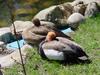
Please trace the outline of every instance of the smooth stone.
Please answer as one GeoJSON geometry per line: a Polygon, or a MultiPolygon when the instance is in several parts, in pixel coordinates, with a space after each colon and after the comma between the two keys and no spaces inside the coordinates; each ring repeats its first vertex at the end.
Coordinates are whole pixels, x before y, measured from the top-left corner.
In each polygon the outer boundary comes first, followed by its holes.
{"type": "MultiPolygon", "coordinates": [[[[20,53],[19,55],[19,50],[17,50],[13,52],[12,53],[2,57],[0,57],[0,62],[1,68],[8,68],[12,66],[17,63],[20,63],[21,65],[20,53]]],[[[29,48],[33,48],[29,45],[28,44],[24,45],[21,49],[22,57],[24,62],[25,64],[25,59],[29,48]]]]}
{"type": "Polygon", "coordinates": [[[4,45],[4,42],[0,41],[0,46],[4,45]]]}
{"type": "Polygon", "coordinates": [[[4,49],[3,50],[4,46],[4,42],[2,41],[0,41],[0,51],[1,53],[4,49]]]}
{"type": "Polygon", "coordinates": [[[85,12],[85,16],[86,18],[94,16],[98,13],[100,12],[99,9],[98,4],[95,2],[90,3],[88,4],[85,12]]]}
{"type": "Polygon", "coordinates": [[[61,29],[65,27],[67,28],[68,26],[67,21],[68,17],[72,14],[73,8],[70,4],[59,4],[61,5],[52,6],[41,11],[37,14],[36,14],[32,20],[32,21],[37,18],[41,21],[48,21],[54,23],[56,28],[61,29]]]}
{"type": "Polygon", "coordinates": [[[85,19],[85,17],[79,13],[74,13],[68,18],[67,22],[72,29],[77,29],[79,25],[79,23],[83,22],[85,19]]]}
{"type": "Polygon", "coordinates": [[[53,10],[55,10],[53,9],[57,7],[56,6],[52,6],[50,7],[45,9],[40,11],[40,12],[33,17],[32,22],[34,18],[38,18],[40,20],[47,20],[47,17],[49,13],[53,10]]]}
{"type": "Polygon", "coordinates": [[[0,28],[0,36],[7,33],[11,32],[9,27],[4,27],[0,28]]]}
{"type": "MultiPolygon", "coordinates": [[[[24,29],[34,26],[34,24],[30,21],[14,21],[14,23],[16,30],[17,34],[21,34],[22,33],[24,29]]],[[[10,27],[12,34],[14,34],[14,30],[13,23],[10,27]]]]}
{"type": "Polygon", "coordinates": [[[72,2],[71,5],[73,6],[77,5],[81,2],[85,3],[83,4],[88,4],[94,2],[98,3],[99,4],[100,4],[100,0],[76,0],[72,2]]]}
{"type": "Polygon", "coordinates": [[[14,41],[15,41],[15,37],[13,36],[9,27],[2,27],[4,28],[0,28],[0,41],[4,41],[2,42],[7,43],[14,41]]]}

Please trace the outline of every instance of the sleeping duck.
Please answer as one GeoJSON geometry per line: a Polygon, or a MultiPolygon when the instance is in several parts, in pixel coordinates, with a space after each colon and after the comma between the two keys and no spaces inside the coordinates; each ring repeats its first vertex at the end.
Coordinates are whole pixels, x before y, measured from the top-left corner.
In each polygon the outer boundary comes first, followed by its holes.
{"type": "Polygon", "coordinates": [[[39,48],[39,53],[42,58],[46,58],[50,60],[56,60],[69,62],[84,61],[88,60],[88,56],[83,50],[81,46],[74,42],[66,38],[62,37],[55,37],[57,36],[55,32],[48,32],[48,33],[45,40],[40,43],[39,48]]]}
{"type": "Polygon", "coordinates": [[[44,40],[48,32],[53,31],[57,34],[57,36],[65,37],[69,39],[71,39],[69,36],[65,35],[65,34],[54,27],[48,24],[51,24],[51,22],[49,23],[50,22],[46,23],[41,22],[43,23],[41,23],[39,19],[35,19],[33,20],[34,26],[33,27],[25,29],[22,33],[22,36],[24,40],[28,43],[32,44],[33,45],[37,45],[43,40],[44,40]],[[47,24],[49,25],[44,25],[47,24]]]}

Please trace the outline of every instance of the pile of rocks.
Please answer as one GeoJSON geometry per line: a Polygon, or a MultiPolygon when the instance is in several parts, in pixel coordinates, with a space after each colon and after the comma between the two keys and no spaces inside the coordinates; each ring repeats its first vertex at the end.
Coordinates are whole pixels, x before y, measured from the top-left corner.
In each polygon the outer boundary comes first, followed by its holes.
{"type": "Polygon", "coordinates": [[[94,16],[98,13],[100,12],[100,0],[76,0],[70,4],[74,7],[74,11],[77,12],[78,12],[84,15],[86,18],[94,16]]]}
{"type": "MultiPolygon", "coordinates": [[[[79,24],[85,20],[86,18],[94,16],[98,13],[100,12],[100,1],[98,0],[76,0],[72,2],[68,2],[63,4],[52,6],[43,10],[42,10],[33,17],[32,22],[30,21],[25,21],[27,22],[21,21],[15,21],[14,23],[16,28],[17,34],[21,34],[22,36],[21,32],[22,34],[23,30],[27,29],[30,31],[31,31],[31,29],[34,28],[33,20],[38,18],[39,19],[41,24],[44,25],[54,27],[60,30],[61,29],[65,29],[70,27],[72,30],[76,30],[79,26],[79,24]],[[28,29],[30,28],[31,28],[30,30],[28,29]]],[[[14,31],[13,26],[10,27],[12,34],[14,31]]]]}
{"type": "MultiPolygon", "coordinates": [[[[14,29],[11,25],[10,27],[6,27],[0,28],[0,68],[10,67],[11,66],[16,63],[21,63],[20,57],[18,49],[14,50],[8,49],[6,45],[15,41],[16,41],[15,34],[14,33],[14,29]]],[[[28,28],[28,25],[30,27],[34,25],[31,21],[24,21],[26,22],[22,21],[15,21],[14,23],[16,27],[17,31],[18,38],[19,40],[22,39],[21,32],[26,28],[28,28]]],[[[27,52],[28,52],[27,49],[28,48],[32,48],[30,45],[26,44],[22,46],[24,47],[21,48],[22,55],[24,55],[23,58],[23,60],[25,60],[27,52]]]]}
{"type": "MultiPolygon", "coordinates": [[[[0,68],[4,68],[7,67],[5,68],[10,67],[16,63],[20,63],[21,65],[21,62],[20,55],[18,50],[15,51],[7,55],[0,57],[0,68]]],[[[25,63],[25,60],[27,52],[28,52],[27,49],[32,48],[30,45],[27,44],[25,45],[21,48],[21,51],[24,63],[25,63]]]]}
{"type": "Polygon", "coordinates": [[[92,1],[88,0],[76,0],[72,2],[69,2],[62,4],[54,6],[52,6],[41,11],[37,14],[34,16],[32,20],[34,20],[34,18],[37,18],[41,21],[48,21],[54,23],[56,28],[60,29],[63,28],[71,27],[73,29],[77,29],[78,26],[80,22],[84,21],[85,19],[86,18],[94,16],[98,13],[100,12],[100,8],[99,4],[100,6],[100,1],[98,0],[90,0],[92,1]]]}

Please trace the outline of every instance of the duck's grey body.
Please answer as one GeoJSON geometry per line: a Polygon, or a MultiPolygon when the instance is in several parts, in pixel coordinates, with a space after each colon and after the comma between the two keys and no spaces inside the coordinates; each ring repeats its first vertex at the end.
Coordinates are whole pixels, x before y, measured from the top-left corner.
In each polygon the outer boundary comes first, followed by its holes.
{"type": "Polygon", "coordinates": [[[70,61],[79,60],[83,60],[83,61],[88,59],[88,57],[84,51],[83,50],[81,46],[72,41],[62,37],[56,37],[56,39],[52,41],[48,42],[43,41],[40,45],[40,50],[39,50],[42,57],[43,53],[45,57],[51,60],[51,59],[54,60],[63,60],[70,61]]]}
{"type": "Polygon", "coordinates": [[[65,37],[70,39],[72,38],[66,35],[62,32],[54,27],[43,24],[38,25],[40,26],[34,26],[23,31],[22,34],[23,37],[27,43],[30,43],[34,45],[38,45],[42,40],[44,40],[48,32],[53,31],[58,34],[56,35],[58,36],[65,37]]]}

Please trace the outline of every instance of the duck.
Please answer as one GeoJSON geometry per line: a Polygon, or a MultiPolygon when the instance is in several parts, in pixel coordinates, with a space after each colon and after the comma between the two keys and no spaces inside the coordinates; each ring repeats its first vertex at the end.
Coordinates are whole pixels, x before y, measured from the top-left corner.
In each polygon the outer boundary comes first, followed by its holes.
{"type": "Polygon", "coordinates": [[[58,36],[65,37],[71,40],[73,39],[71,37],[66,35],[62,32],[54,27],[49,25],[49,24],[51,23],[47,23],[47,22],[43,24],[43,21],[42,24],[38,18],[35,18],[33,21],[34,26],[29,28],[27,28],[22,32],[22,36],[23,38],[26,42],[27,43],[37,46],[38,46],[41,41],[44,40],[48,32],[52,31],[56,33],[57,35],[58,36]],[[44,25],[47,24],[48,24],[48,25],[44,25]]]}
{"type": "Polygon", "coordinates": [[[87,61],[88,60],[88,56],[84,51],[82,47],[73,41],[70,40],[64,37],[57,37],[56,33],[54,32],[48,32],[47,36],[46,36],[45,40],[42,41],[39,45],[39,53],[41,57],[49,60],[54,60],[61,61],[72,62],[83,61],[87,61]]]}

